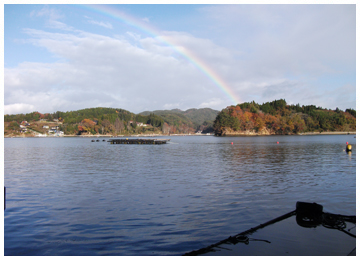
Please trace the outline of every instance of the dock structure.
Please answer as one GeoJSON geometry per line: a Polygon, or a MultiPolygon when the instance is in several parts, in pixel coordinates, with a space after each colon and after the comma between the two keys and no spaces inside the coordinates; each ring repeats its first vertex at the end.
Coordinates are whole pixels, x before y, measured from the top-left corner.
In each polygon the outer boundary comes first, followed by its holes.
{"type": "Polygon", "coordinates": [[[168,140],[169,141],[171,140],[169,139],[131,139],[125,138],[127,139],[111,139],[107,141],[111,144],[166,144],[168,140]]]}

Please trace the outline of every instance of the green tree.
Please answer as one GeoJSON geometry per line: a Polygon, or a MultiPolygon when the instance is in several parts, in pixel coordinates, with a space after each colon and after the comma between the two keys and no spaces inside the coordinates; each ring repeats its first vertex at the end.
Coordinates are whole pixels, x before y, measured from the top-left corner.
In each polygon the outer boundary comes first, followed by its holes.
{"type": "Polygon", "coordinates": [[[347,109],[344,111],[350,114],[356,118],[356,111],[353,109],[347,109]]]}

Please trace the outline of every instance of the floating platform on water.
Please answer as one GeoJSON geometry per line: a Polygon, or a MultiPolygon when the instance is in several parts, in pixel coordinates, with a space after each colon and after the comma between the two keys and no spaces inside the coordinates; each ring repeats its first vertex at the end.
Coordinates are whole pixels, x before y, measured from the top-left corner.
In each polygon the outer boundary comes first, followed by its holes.
{"type": "Polygon", "coordinates": [[[157,145],[162,144],[166,144],[168,140],[169,141],[171,140],[169,139],[131,139],[125,138],[127,139],[111,139],[107,141],[111,144],[155,144],[157,145]]]}

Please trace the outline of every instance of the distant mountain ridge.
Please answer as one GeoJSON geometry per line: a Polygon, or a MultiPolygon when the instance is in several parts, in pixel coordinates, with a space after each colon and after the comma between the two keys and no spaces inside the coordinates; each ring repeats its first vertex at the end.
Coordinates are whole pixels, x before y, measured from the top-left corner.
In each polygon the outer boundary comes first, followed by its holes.
{"type": "Polygon", "coordinates": [[[192,108],[185,111],[179,109],[165,110],[145,111],[138,114],[143,115],[149,115],[152,113],[156,115],[158,115],[165,118],[169,120],[170,124],[171,123],[171,119],[170,115],[172,115],[174,118],[176,114],[179,118],[181,118],[185,121],[189,120],[196,126],[203,124],[204,122],[211,121],[213,122],[220,111],[209,108],[202,108],[198,109],[194,108],[192,108]]]}

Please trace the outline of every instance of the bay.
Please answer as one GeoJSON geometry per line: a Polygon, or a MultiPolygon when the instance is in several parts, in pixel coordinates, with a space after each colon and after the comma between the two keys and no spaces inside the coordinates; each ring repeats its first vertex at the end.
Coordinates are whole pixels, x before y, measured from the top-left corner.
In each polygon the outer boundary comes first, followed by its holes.
{"type": "Polygon", "coordinates": [[[210,136],[171,136],[171,141],[164,145],[112,145],[100,138],[100,142],[91,142],[91,138],[4,138],[4,183],[6,187],[6,209],[4,213],[4,255],[180,255],[189,251],[201,248],[243,231],[293,210],[297,201],[315,202],[321,204],[327,212],[348,215],[356,215],[356,138],[352,135],[317,135],[311,136],[218,137],[210,136]],[[346,141],[354,147],[351,154],[345,152],[346,141]]]}

